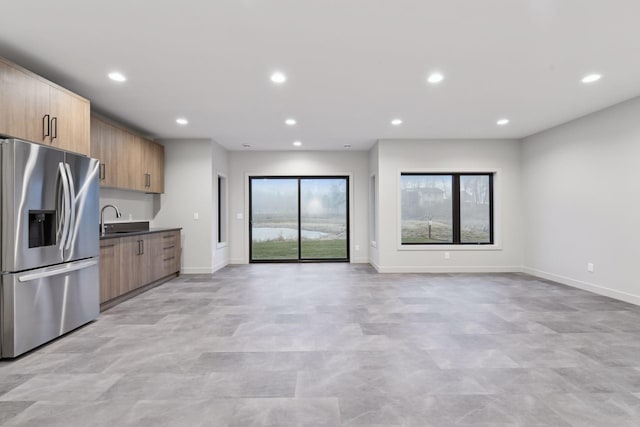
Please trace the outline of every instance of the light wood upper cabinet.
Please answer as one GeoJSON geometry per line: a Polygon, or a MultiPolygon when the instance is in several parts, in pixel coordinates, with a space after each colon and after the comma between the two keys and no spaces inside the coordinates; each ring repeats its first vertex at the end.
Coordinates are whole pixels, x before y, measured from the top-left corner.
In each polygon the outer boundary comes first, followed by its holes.
{"type": "Polygon", "coordinates": [[[89,101],[62,88],[18,66],[0,58],[0,130],[0,134],[52,146],[85,155],[89,155],[90,150],[89,131],[89,125],[90,105],[89,101]]]}
{"type": "Polygon", "coordinates": [[[121,148],[114,128],[103,121],[95,117],[91,117],[91,156],[100,160],[100,169],[99,176],[101,185],[107,187],[118,187],[117,160],[120,154],[121,148]]]}
{"type": "Polygon", "coordinates": [[[101,164],[100,175],[101,186],[141,191],[149,193],[164,193],[164,147],[152,141],[145,139],[110,121],[94,115],[91,118],[91,156],[99,159],[101,164]]]}
{"type": "Polygon", "coordinates": [[[146,167],[145,191],[152,193],[164,193],[164,146],[147,140],[145,140],[144,146],[144,163],[146,167]]]}
{"type": "Polygon", "coordinates": [[[128,157],[128,173],[130,188],[140,191],[147,191],[147,182],[146,175],[147,167],[146,163],[148,160],[146,154],[146,147],[147,143],[145,139],[139,136],[132,135],[132,139],[129,146],[128,157]]]}
{"type": "Polygon", "coordinates": [[[134,136],[129,159],[129,164],[131,184],[131,188],[149,193],[164,193],[164,147],[154,142],[138,136],[134,136]]]}
{"type": "Polygon", "coordinates": [[[43,127],[49,125],[48,121],[44,124],[49,105],[49,85],[44,82],[5,62],[0,59],[0,134],[40,143],[44,142],[45,137],[43,127]]]}
{"type": "Polygon", "coordinates": [[[63,149],[86,155],[90,155],[90,106],[89,102],[70,93],[52,86],[50,89],[50,98],[51,130],[52,134],[51,139],[51,145],[63,149]]]}

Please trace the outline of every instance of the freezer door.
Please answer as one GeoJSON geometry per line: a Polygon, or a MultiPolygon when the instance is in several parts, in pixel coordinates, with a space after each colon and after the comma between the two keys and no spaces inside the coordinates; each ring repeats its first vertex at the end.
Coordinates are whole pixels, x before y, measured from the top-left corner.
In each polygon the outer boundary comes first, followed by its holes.
{"type": "Polygon", "coordinates": [[[63,259],[59,244],[62,232],[61,223],[61,167],[64,163],[64,152],[39,145],[17,140],[5,140],[0,145],[2,169],[0,181],[1,193],[0,197],[1,209],[1,260],[0,271],[11,272],[24,270],[61,263],[63,259]]]}
{"type": "Polygon", "coordinates": [[[64,261],[66,262],[95,256],[99,256],[99,160],[67,153],[65,153],[65,166],[69,183],[72,202],[70,208],[70,227],[67,240],[64,246],[64,261]]]}
{"type": "Polygon", "coordinates": [[[99,313],[99,278],[98,259],[96,258],[26,272],[2,275],[0,322],[2,344],[0,346],[3,358],[14,357],[41,345],[98,317],[99,313]]]}

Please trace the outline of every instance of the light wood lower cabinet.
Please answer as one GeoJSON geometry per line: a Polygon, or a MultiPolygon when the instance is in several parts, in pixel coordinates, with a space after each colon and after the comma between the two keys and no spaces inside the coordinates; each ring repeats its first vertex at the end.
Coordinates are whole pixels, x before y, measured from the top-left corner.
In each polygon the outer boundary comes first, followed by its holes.
{"type": "Polygon", "coordinates": [[[120,267],[120,290],[121,294],[129,292],[147,283],[148,276],[147,272],[150,262],[149,252],[145,253],[145,240],[150,241],[148,236],[141,235],[121,238],[119,244],[121,248],[120,253],[121,266],[120,267]]]}
{"type": "Polygon", "coordinates": [[[136,295],[139,290],[162,283],[164,279],[169,279],[178,274],[180,270],[180,259],[181,251],[179,230],[164,231],[133,236],[119,237],[101,240],[100,263],[100,300],[103,308],[107,308],[136,295]]]}
{"type": "Polygon", "coordinates": [[[162,253],[161,251],[162,262],[160,274],[164,275],[171,274],[172,271],[180,270],[180,257],[181,253],[180,238],[180,233],[166,233],[161,237],[161,241],[162,253]]]}
{"type": "Polygon", "coordinates": [[[121,294],[120,285],[120,269],[121,255],[120,257],[121,245],[114,240],[111,239],[107,240],[102,240],[100,244],[100,303],[110,300],[121,294]]]}

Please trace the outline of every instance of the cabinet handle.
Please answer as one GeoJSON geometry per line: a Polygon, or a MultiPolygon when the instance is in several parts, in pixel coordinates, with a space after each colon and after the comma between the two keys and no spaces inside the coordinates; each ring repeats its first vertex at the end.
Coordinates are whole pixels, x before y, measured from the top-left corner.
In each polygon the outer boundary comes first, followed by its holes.
{"type": "Polygon", "coordinates": [[[100,163],[100,179],[103,180],[106,178],[106,164],[104,163],[100,163]]]}
{"type": "Polygon", "coordinates": [[[114,244],[108,244],[110,245],[102,245],[100,246],[101,250],[103,248],[108,248],[117,246],[114,244]]]}
{"type": "Polygon", "coordinates": [[[43,139],[50,135],[50,116],[49,114],[45,114],[43,117],[43,139]]]}
{"type": "Polygon", "coordinates": [[[138,250],[136,255],[141,255],[143,254],[142,243],[144,241],[140,240],[139,240],[137,241],[138,245],[138,250]]]}
{"type": "Polygon", "coordinates": [[[53,117],[51,120],[52,126],[52,131],[53,135],[52,136],[52,140],[57,138],[57,117],[53,117]]]}
{"type": "Polygon", "coordinates": [[[144,240],[139,241],[141,242],[142,251],[141,254],[144,254],[144,240]]]}
{"type": "Polygon", "coordinates": [[[149,174],[145,174],[146,178],[146,187],[150,187],[151,185],[150,179],[151,181],[151,175],[149,174]]]}
{"type": "Polygon", "coordinates": [[[164,247],[163,250],[166,250],[175,248],[175,245],[171,245],[173,246],[164,247]]]}
{"type": "Polygon", "coordinates": [[[174,238],[174,235],[166,235],[161,238],[165,239],[170,238],[174,238]]]}
{"type": "Polygon", "coordinates": [[[173,257],[166,258],[165,257],[163,261],[168,261],[176,258],[174,257],[176,256],[171,256],[173,257]]]}

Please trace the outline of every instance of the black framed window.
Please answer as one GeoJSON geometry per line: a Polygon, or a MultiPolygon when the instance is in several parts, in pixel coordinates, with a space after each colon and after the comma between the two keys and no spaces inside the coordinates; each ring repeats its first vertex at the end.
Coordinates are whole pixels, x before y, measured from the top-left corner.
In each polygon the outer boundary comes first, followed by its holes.
{"type": "Polygon", "coordinates": [[[401,173],[401,245],[472,244],[494,244],[493,221],[493,173],[401,173]]]}

